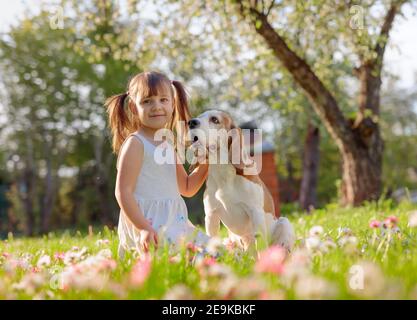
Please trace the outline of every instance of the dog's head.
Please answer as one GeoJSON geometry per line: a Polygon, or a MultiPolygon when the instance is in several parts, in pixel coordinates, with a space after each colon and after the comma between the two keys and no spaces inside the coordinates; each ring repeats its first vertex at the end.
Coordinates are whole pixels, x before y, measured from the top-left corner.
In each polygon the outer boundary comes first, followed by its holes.
{"type": "Polygon", "coordinates": [[[231,116],[227,112],[216,110],[210,110],[203,113],[197,117],[192,119],[188,122],[189,132],[189,138],[196,153],[199,153],[199,162],[203,159],[210,160],[210,164],[214,160],[223,163],[231,163],[238,169],[243,169],[248,166],[253,166],[253,161],[249,157],[244,146],[244,142],[242,130],[236,126],[231,116]],[[209,157],[213,154],[217,157],[209,157]]]}

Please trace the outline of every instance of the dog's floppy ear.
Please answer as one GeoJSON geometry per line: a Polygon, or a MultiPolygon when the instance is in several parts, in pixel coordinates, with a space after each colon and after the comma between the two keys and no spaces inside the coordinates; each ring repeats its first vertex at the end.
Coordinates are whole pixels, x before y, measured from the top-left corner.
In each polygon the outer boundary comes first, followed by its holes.
{"type": "Polygon", "coordinates": [[[223,111],[223,116],[224,126],[227,131],[231,131],[229,130],[234,129],[237,127],[234,122],[232,118],[228,113],[224,112],[223,111]]]}
{"type": "Polygon", "coordinates": [[[237,127],[233,127],[229,132],[228,145],[229,149],[228,152],[229,158],[229,162],[238,169],[241,170],[254,166],[254,161],[250,159],[247,151],[245,147],[244,136],[241,128],[237,127]]]}

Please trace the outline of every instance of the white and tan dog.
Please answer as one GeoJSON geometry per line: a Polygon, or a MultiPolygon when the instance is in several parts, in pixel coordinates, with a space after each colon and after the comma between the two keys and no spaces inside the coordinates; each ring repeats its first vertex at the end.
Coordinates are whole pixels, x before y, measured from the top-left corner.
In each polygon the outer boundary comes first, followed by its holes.
{"type": "Polygon", "coordinates": [[[211,236],[218,236],[220,221],[225,225],[229,233],[229,239],[235,242],[242,248],[246,250],[256,243],[256,237],[259,233],[268,244],[278,244],[290,251],[295,243],[295,236],[292,226],[287,218],[276,219],[273,212],[264,212],[266,195],[270,197],[269,192],[257,175],[252,177],[244,174],[243,169],[249,165],[249,158],[243,148],[243,136],[241,130],[236,127],[230,115],[222,111],[211,110],[205,112],[196,118],[190,120],[188,124],[192,147],[200,152],[199,161],[208,161],[209,165],[208,177],[204,194],[205,225],[207,234],[211,236]],[[213,131],[225,131],[228,135],[225,140],[212,135],[213,131]],[[234,154],[232,162],[232,151],[240,151],[241,160],[236,163],[234,154]],[[223,149],[226,149],[226,161],[221,161],[221,157],[223,149]],[[201,155],[201,149],[207,153],[201,155]]]}

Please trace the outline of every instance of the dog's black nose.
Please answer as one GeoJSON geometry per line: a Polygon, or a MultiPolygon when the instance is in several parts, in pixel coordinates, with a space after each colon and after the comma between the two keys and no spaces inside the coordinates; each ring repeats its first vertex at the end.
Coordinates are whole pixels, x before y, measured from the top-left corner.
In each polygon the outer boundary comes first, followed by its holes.
{"type": "Polygon", "coordinates": [[[200,121],[197,119],[192,119],[188,121],[188,125],[190,129],[194,129],[198,127],[200,125],[200,121]]]}

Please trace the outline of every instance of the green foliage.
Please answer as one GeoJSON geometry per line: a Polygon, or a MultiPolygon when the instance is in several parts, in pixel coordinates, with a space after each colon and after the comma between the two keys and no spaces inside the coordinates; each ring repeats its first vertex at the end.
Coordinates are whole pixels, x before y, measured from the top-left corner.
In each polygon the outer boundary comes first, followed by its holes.
{"type": "MultiPolygon", "coordinates": [[[[54,206],[53,218],[58,224],[69,221],[82,223],[82,207],[90,202],[86,212],[97,211],[97,204],[104,202],[112,212],[103,217],[103,212],[97,214],[96,219],[107,222],[116,220],[116,206],[113,190],[115,176],[114,157],[111,150],[107,125],[107,115],[103,105],[105,98],[116,93],[124,92],[129,78],[147,66],[153,58],[152,53],[142,48],[139,43],[146,44],[149,38],[139,38],[140,30],[134,16],[129,20],[121,16],[120,8],[111,2],[95,1],[91,2],[61,1],[61,5],[65,12],[63,28],[50,28],[51,11],[57,7],[44,5],[39,14],[26,16],[0,42],[2,83],[7,89],[3,97],[6,102],[5,114],[10,124],[3,134],[10,142],[5,148],[6,155],[16,160],[11,179],[19,182],[13,213],[25,226],[28,220],[24,207],[17,205],[22,195],[22,189],[31,184],[33,189],[27,196],[32,199],[35,217],[40,217],[48,209],[44,206],[54,206]],[[26,179],[28,170],[34,173],[34,182],[26,179]],[[60,216],[62,212],[72,215],[70,219],[60,216]],[[70,171],[69,176],[62,174],[63,170],[70,171]],[[104,189],[97,181],[105,181],[104,189]],[[59,209],[64,203],[68,207],[59,209]],[[59,186],[66,186],[60,191],[59,186]]],[[[94,218],[87,215],[85,221],[94,218]]]]}
{"type": "MultiPolygon", "coordinates": [[[[308,120],[319,126],[321,135],[318,195],[320,204],[335,200],[340,173],[339,155],[333,141],[312,111],[311,104],[254,30],[239,17],[234,1],[177,1],[165,0],[143,1],[129,0],[126,7],[114,1],[86,1],[62,0],[54,5],[44,2],[39,13],[27,15],[0,38],[1,97],[5,121],[1,128],[0,162],[8,165],[1,168],[0,176],[14,183],[9,195],[13,206],[14,226],[22,232],[26,227],[28,213],[23,201],[29,182],[28,173],[34,172],[32,205],[38,230],[44,206],[53,206],[52,223],[55,227],[64,227],[74,223],[84,227],[90,223],[116,223],[118,209],[114,198],[115,158],[111,151],[103,102],[109,95],[124,92],[129,78],[144,69],[157,69],[186,84],[191,94],[192,114],[197,114],[209,108],[224,109],[231,112],[238,123],[255,118],[260,126],[270,128],[265,137],[275,142],[278,162],[277,171],[282,178],[288,178],[290,163],[296,180],[301,178],[303,145],[308,120]],[[64,10],[64,29],[52,29],[50,24],[51,14],[60,5],[64,10]]],[[[357,92],[353,71],[369,54],[370,50],[379,40],[376,33],[387,2],[361,1],[366,19],[365,29],[354,29],[348,24],[358,11],[351,12],[343,1],[295,1],[275,2],[268,19],[295,51],[308,62],[336,98],[345,115],[356,116],[357,92]],[[384,10],[374,10],[379,3],[384,10]]],[[[381,108],[381,122],[385,141],[384,181],[387,188],[417,187],[413,176],[415,169],[415,111],[412,106],[415,96],[391,90],[391,85],[381,108]]],[[[188,200],[192,220],[197,222],[202,213],[201,191],[196,198],[188,200]]]]}
{"type": "MultiPolygon", "coordinates": [[[[142,284],[131,285],[131,273],[138,258],[133,252],[128,252],[124,259],[117,260],[118,239],[114,229],[93,229],[93,233],[67,231],[46,235],[42,238],[14,238],[11,234],[8,240],[0,241],[0,298],[12,299],[161,299],[177,285],[188,287],[186,293],[195,299],[224,298],[227,286],[235,284],[239,290],[230,292],[229,298],[258,299],[262,296],[283,299],[313,298],[350,299],[372,298],[383,299],[414,299],[417,292],[417,274],[413,271],[417,268],[416,247],[416,229],[407,225],[411,211],[417,209],[408,203],[403,203],[398,206],[388,201],[370,204],[356,209],[340,208],[334,203],[309,215],[292,211],[289,218],[294,225],[298,239],[292,255],[299,257],[293,266],[278,274],[258,273],[254,271],[256,260],[249,254],[240,254],[236,251],[223,254],[215,260],[218,266],[210,277],[204,276],[201,267],[192,252],[182,247],[177,257],[163,247],[153,254],[151,271],[142,284]],[[84,248],[87,252],[72,265],[79,269],[76,281],[64,289],[53,286],[52,276],[62,273],[66,265],[60,258],[54,257],[56,253],[76,254],[84,248]],[[387,243],[388,230],[383,236],[379,229],[370,229],[369,222],[375,219],[382,221],[393,214],[398,218],[399,231],[393,233],[387,243]],[[365,288],[359,291],[349,286],[354,266],[364,266],[365,288]],[[322,226],[323,230],[318,236],[322,242],[333,243],[327,250],[305,246],[311,237],[312,227],[322,226]],[[91,279],[83,277],[86,270],[80,264],[90,258],[88,266],[93,269],[98,262],[102,267],[98,273],[104,277],[90,275],[91,279]],[[51,258],[50,263],[38,266],[40,258],[47,255],[51,258]],[[241,284],[253,284],[249,293],[245,291],[241,284]],[[98,259],[100,255],[108,257],[107,264],[98,259]],[[303,281],[303,286],[297,286],[295,276],[300,277],[298,281],[303,281]],[[105,265],[114,265],[106,272],[105,265]],[[348,237],[352,243],[345,244],[348,237]],[[317,286],[311,287],[314,282],[317,286]]],[[[285,262],[291,261],[291,254],[285,262]]]]}
{"type": "Polygon", "coordinates": [[[382,109],[381,124],[383,131],[383,136],[385,140],[384,165],[383,175],[386,188],[394,191],[398,188],[405,187],[415,190],[417,183],[417,168],[415,159],[417,159],[417,151],[415,147],[417,140],[417,115],[415,107],[415,102],[417,95],[415,88],[405,89],[397,88],[392,80],[387,85],[387,90],[383,93],[381,111],[382,109]]]}

